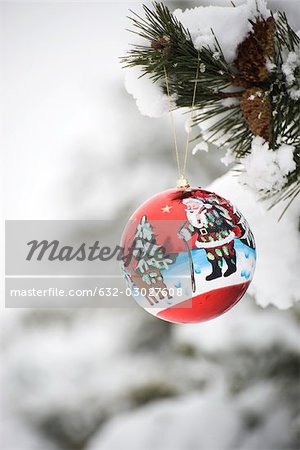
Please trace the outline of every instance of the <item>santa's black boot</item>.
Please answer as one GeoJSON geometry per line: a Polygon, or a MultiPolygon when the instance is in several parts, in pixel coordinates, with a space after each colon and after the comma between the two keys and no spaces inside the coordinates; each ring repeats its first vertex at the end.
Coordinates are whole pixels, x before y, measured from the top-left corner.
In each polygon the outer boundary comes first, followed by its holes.
{"type": "Polygon", "coordinates": [[[206,280],[209,281],[210,281],[214,279],[218,278],[222,276],[222,269],[219,267],[218,262],[217,260],[213,260],[215,261],[211,261],[212,268],[212,272],[210,275],[206,276],[206,280]]]}
{"type": "Polygon", "coordinates": [[[225,260],[227,264],[228,267],[224,274],[224,277],[227,277],[236,272],[237,269],[236,264],[236,255],[234,255],[225,260]]]}

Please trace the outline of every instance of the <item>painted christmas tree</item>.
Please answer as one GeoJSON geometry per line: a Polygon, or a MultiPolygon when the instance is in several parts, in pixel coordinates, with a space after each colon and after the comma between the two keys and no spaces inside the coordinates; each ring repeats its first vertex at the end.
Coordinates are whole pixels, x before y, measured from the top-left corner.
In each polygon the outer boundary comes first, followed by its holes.
{"type": "Polygon", "coordinates": [[[170,256],[166,255],[165,249],[157,244],[152,225],[148,221],[146,216],[143,216],[137,227],[137,229],[133,243],[133,255],[134,257],[131,262],[134,266],[134,275],[132,276],[132,280],[137,287],[144,290],[145,296],[150,304],[158,303],[158,301],[166,296],[170,299],[171,297],[166,285],[165,285],[161,271],[162,269],[166,269],[173,263],[173,259],[170,256]]]}

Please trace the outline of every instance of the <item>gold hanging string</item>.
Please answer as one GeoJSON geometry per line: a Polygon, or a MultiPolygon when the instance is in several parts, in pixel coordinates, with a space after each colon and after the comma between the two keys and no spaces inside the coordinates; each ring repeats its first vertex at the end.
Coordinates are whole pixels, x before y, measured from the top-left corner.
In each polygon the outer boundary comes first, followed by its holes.
{"type": "Polygon", "coordinates": [[[193,116],[195,104],[197,87],[199,74],[199,52],[198,54],[198,59],[196,75],[193,92],[193,95],[191,107],[190,123],[187,131],[187,135],[184,156],[183,168],[181,170],[178,145],[177,136],[174,118],[172,108],[170,90],[169,81],[167,73],[166,66],[164,66],[164,70],[166,87],[167,95],[169,106],[169,112],[171,127],[173,135],[175,151],[179,179],[177,182],[177,187],[183,187],[188,185],[185,175],[187,164],[188,158],[189,140],[192,123],[193,116]]]}
{"type": "Polygon", "coordinates": [[[174,118],[172,110],[171,99],[169,86],[169,82],[167,74],[166,66],[164,66],[165,79],[169,109],[169,115],[171,124],[171,128],[173,135],[175,152],[177,165],[178,172],[178,176],[181,177],[180,163],[179,158],[179,152],[178,147],[177,136],[174,118]]]}
{"type": "Polygon", "coordinates": [[[193,117],[195,106],[196,94],[198,81],[199,71],[199,51],[198,53],[198,58],[196,76],[194,86],[192,104],[191,106],[190,123],[188,127],[187,134],[185,150],[184,162],[182,174],[184,179],[186,170],[188,157],[189,141],[190,133],[193,122],[193,117]]]}

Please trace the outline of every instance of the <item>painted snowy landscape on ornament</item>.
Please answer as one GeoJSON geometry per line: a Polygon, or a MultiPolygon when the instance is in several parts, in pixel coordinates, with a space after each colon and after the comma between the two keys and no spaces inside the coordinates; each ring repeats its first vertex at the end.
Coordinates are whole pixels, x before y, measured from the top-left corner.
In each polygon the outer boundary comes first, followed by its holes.
{"type": "MultiPolygon", "coordinates": [[[[225,287],[247,283],[252,279],[255,270],[256,254],[255,250],[244,244],[239,239],[235,239],[234,245],[237,255],[237,271],[228,278],[222,277],[207,282],[206,277],[211,272],[210,264],[207,260],[205,250],[193,249],[191,253],[194,262],[196,291],[192,292],[190,271],[189,268],[189,257],[187,252],[183,252],[178,255],[175,262],[166,269],[161,271],[164,280],[169,289],[174,295],[171,299],[165,297],[159,301],[159,305],[151,306],[145,297],[141,295],[133,296],[139,305],[145,309],[151,314],[156,315],[160,312],[166,309],[179,304],[185,301],[205,293],[225,287]],[[182,295],[180,290],[182,288],[182,295]]],[[[192,308],[192,302],[190,301],[181,306],[183,308],[192,308]]],[[[226,265],[222,271],[226,272],[226,265]]]]}

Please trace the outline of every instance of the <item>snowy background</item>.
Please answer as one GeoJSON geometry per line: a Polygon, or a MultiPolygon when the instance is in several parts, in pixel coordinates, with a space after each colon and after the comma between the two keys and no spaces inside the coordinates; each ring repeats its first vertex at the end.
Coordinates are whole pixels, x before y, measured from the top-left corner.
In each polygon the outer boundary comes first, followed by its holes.
{"type": "MultiPolygon", "coordinates": [[[[299,448],[300,431],[299,396],[299,324],[300,320],[298,267],[299,259],[298,204],[294,203],[281,222],[276,221],[282,210],[280,206],[269,213],[249,192],[239,186],[233,174],[221,176],[228,170],[220,161],[225,151],[211,147],[208,153],[201,151],[190,157],[190,184],[206,186],[212,182],[212,189],[236,203],[253,228],[258,248],[257,271],[249,293],[234,309],[220,318],[206,324],[177,326],[156,319],[138,309],[84,310],[12,310],[4,309],[3,294],[0,321],[1,349],[1,384],[0,450],[174,450],[231,450],[235,449],[288,450],[299,448]]],[[[129,215],[142,201],[157,192],[173,186],[176,173],[168,117],[152,118],[141,115],[133,98],[126,92],[123,73],[118,59],[126,50],[130,36],[126,31],[128,9],[141,10],[139,2],[19,2],[0,2],[1,41],[0,45],[1,59],[4,159],[5,219],[92,219],[113,218],[125,223],[129,215]]],[[[300,29],[299,1],[268,1],[269,8],[284,7],[294,27],[300,29]]],[[[228,0],[204,1],[168,3],[173,8],[215,4],[228,6],[228,0]]],[[[186,118],[176,114],[181,143],[185,138],[184,125],[186,118]]]]}

